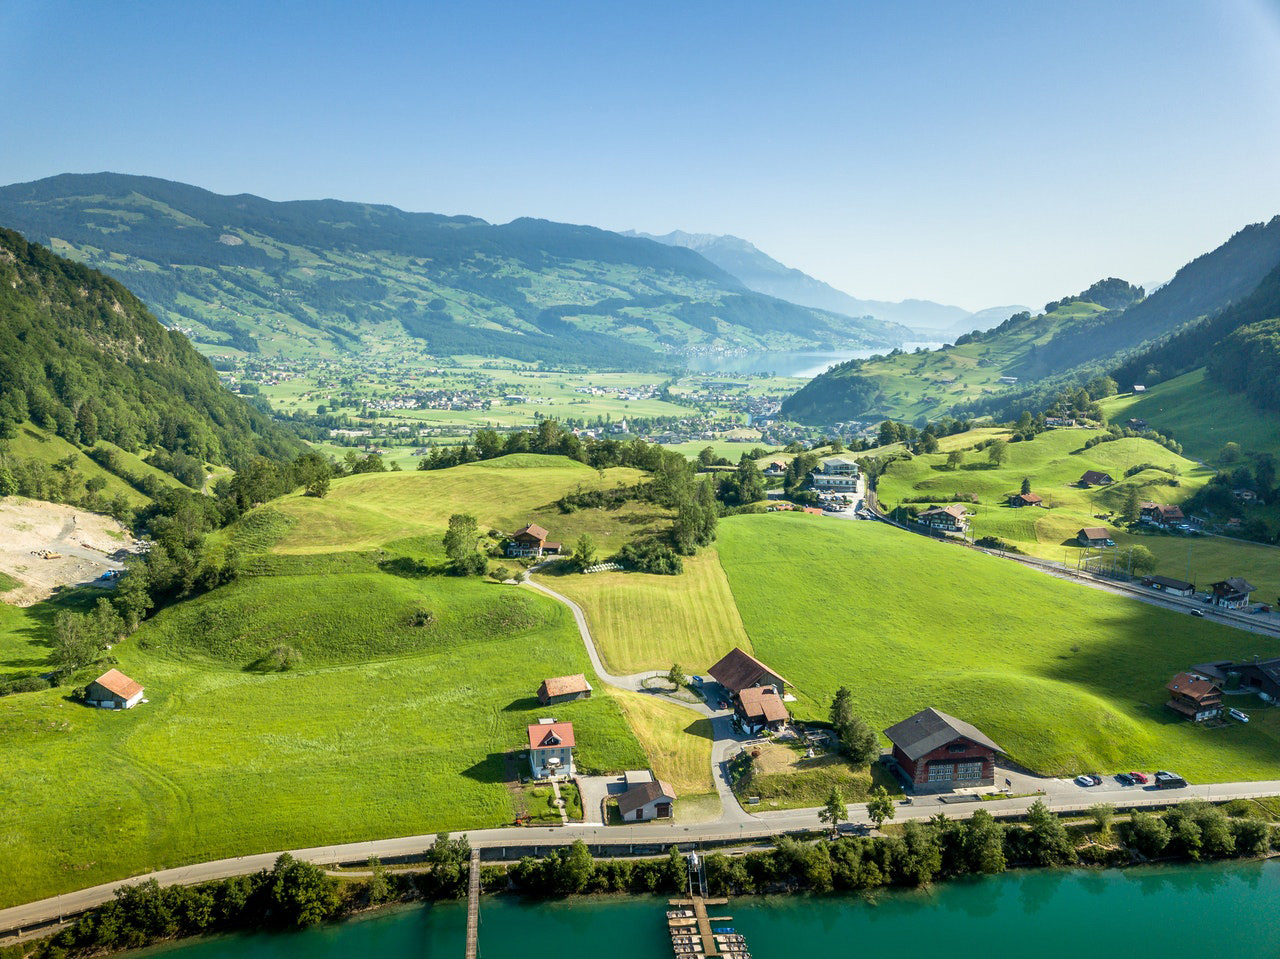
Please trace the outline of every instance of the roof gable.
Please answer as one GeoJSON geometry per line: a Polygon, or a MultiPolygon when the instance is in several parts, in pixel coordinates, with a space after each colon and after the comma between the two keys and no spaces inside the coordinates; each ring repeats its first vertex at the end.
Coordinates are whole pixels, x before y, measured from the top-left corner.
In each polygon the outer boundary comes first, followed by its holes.
{"type": "Polygon", "coordinates": [[[737,692],[764,682],[771,683],[776,680],[784,685],[790,685],[783,677],[750,655],[735,647],[708,670],[709,674],[724,687],[732,692],[737,692]]]}
{"type": "Polygon", "coordinates": [[[673,801],[678,797],[669,784],[661,780],[656,780],[633,786],[625,791],[618,799],[618,809],[624,816],[655,800],[663,799],[673,801]]]}
{"type": "Polygon", "coordinates": [[[572,748],[576,745],[572,722],[536,723],[527,726],[529,745],[530,750],[557,748],[572,748]]]}
{"type": "Polygon", "coordinates": [[[127,700],[143,691],[143,686],[118,670],[113,668],[96,679],[95,682],[110,692],[127,700]]]}
{"type": "Polygon", "coordinates": [[[555,677],[544,680],[540,691],[549,697],[556,697],[592,691],[592,687],[587,681],[584,674],[576,674],[571,676],[555,677]]]}

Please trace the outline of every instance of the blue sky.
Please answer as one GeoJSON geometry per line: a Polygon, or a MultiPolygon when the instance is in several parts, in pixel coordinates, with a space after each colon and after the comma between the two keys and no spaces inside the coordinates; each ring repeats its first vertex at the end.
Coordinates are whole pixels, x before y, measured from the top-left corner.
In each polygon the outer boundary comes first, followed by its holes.
{"type": "Polygon", "coordinates": [[[275,199],[334,197],[505,221],[524,214],[618,229],[731,233],[859,297],[930,298],[975,309],[1005,303],[1040,304],[1112,274],[1143,284],[1161,280],[1244,225],[1280,214],[1280,0],[1176,0],[1082,3],[688,3],[117,3],[0,0],[0,183],[103,170],[159,175],[226,193],[249,192],[275,199]]]}

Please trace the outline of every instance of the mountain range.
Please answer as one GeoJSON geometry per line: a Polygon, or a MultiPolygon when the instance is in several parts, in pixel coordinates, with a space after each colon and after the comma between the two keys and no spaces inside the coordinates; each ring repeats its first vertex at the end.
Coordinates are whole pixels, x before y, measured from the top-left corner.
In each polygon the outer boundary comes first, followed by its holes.
{"type": "Polygon", "coordinates": [[[61,176],[0,188],[0,223],[125,283],[169,326],[183,330],[206,354],[277,353],[322,357],[393,350],[437,356],[468,354],[598,368],[669,369],[688,353],[772,349],[857,349],[891,347],[913,337],[910,330],[896,323],[801,305],[755,291],[695,251],[589,227],[524,218],[497,226],[474,217],[405,212],[394,207],[328,200],[275,202],[249,195],[223,196],[196,187],[155,178],[106,173],[61,176]]]}
{"type": "Polygon", "coordinates": [[[870,316],[910,328],[919,336],[931,338],[955,335],[976,329],[984,330],[1027,308],[1019,305],[997,307],[971,312],[962,308],[919,299],[910,299],[894,302],[856,298],[795,268],[788,267],[764,253],[748,241],[730,235],[696,234],[677,230],[661,236],[630,231],[623,235],[646,238],[668,245],[694,250],[739,280],[749,289],[805,306],[842,313],[851,316],[870,316]]]}

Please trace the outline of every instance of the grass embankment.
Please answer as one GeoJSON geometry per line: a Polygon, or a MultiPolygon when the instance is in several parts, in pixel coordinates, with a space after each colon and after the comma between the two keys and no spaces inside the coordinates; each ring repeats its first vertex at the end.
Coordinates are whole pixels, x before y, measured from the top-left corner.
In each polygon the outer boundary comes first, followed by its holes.
{"type": "MultiPolygon", "coordinates": [[[[157,868],[271,849],[503,824],[514,816],[505,780],[505,754],[523,748],[526,724],[545,714],[534,693],[542,677],[585,672],[599,689],[568,609],[531,591],[484,581],[432,575],[439,537],[406,535],[443,525],[458,502],[440,474],[382,475],[337,480],[330,495],[342,523],[329,522],[322,501],[287,500],[252,515],[220,538],[266,550],[274,540],[304,545],[305,555],[268,553],[246,557],[246,573],[234,583],[164,611],[112,651],[123,671],[145,685],[149,702],[127,712],[94,711],[68,701],[66,688],[0,698],[0,762],[6,770],[5,792],[22,800],[0,805],[0,851],[6,857],[0,907],[157,868]],[[271,652],[289,646],[296,664],[289,671],[270,672],[271,652]],[[348,485],[378,505],[361,509],[348,485]],[[319,556],[325,544],[348,550],[319,556]]],[[[575,722],[580,769],[614,771],[645,766],[646,758],[614,699],[603,695],[556,707],[555,716],[575,722]]],[[[524,514],[575,486],[553,467],[559,488],[539,470],[487,470],[511,477],[505,486],[472,482],[469,508],[483,516],[524,514]]],[[[459,487],[487,473],[466,468],[459,487]]]]}
{"type": "Polygon", "coordinates": [[[693,822],[714,818],[720,814],[720,804],[711,775],[711,755],[713,736],[711,720],[681,707],[647,694],[616,691],[613,694],[646,753],[650,767],[657,777],[668,782],[678,793],[677,815],[682,822],[693,822]]]}
{"type": "Polygon", "coordinates": [[[653,669],[668,669],[675,661],[694,674],[714,662],[736,645],[748,652],[752,649],[721,566],[712,548],[684,560],[684,574],[675,576],[619,572],[585,574],[569,573],[544,579],[550,587],[575,600],[585,610],[598,649],[609,672],[622,675],[653,669]]]}
{"type": "Polygon", "coordinates": [[[1255,409],[1243,395],[1230,393],[1199,369],[1151,387],[1143,394],[1124,394],[1106,399],[1101,404],[1111,421],[1122,423],[1131,418],[1142,418],[1153,428],[1176,439],[1192,457],[1215,463],[1226,442],[1236,442],[1247,452],[1280,454],[1280,417],[1255,409]]]}
{"type": "Polygon", "coordinates": [[[850,686],[859,712],[879,731],[929,705],[975,723],[1006,749],[1011,759],[1047,775],[1172,767],[1195,781],[1275,778],[1280,772],[1280,710],[1263,708],[1253,697],[1240,697],[1237,704],[1253,710],[1251,724],[1208,729],[1182,721],[1164,706],[1167,680],[1194,663],[1270,652],[1265,639],[1084,586],[1057,580],[1010,562],[879,525],[782,513],[728,518],[720,526],[718,550],[757,656],[797,684],[799,717],[823,717],[838,686],[850,686]]]}
{"type": "MultiPolygon", "coordinates": [[[[1201,586],[1231,576],[1244,576],[1259,589],[1259,597],[1269,599],[1280,593],[1280,552],[1266,546],[1224,537],[1171,535],[1154,531],[1127,532],[1117,520],[1098,520],[1097,515],[1121,511],[1130,488],[1136,487],[1142,500],[1181,505],[1208,481],[1212,471],[1149,440],[1132,438],[1103,443],[1086,450],[1083,444],[1100,430],[1051,430],[1028,442],[1009,444],[1007,462],[992,469],[984,451],[968,451],[966,463],[959,469],[947,469],[945,453],[918,456],[891,464],[879,480],[878,492],[883,508],[890,509],[907,499],[936,495],[940,504],[957,493],[977,495],[978,504],[964,503],[973,514],[972,529],[975,537],[996,536],[1034,556],[1074,565],[1081,552],[1075,536],[1081,527],[1105,525],[1120,548],[1142,544],[1155,555],[1160,573],[1181,578],[1190,577],[1201,586]],[[1031,481],[1032,491],[1042,496],[1048,507],[1008,507],[1008,497],[1018,492],[1024,477],[1031,481]],[[1117,481],[1110,486],[1081,489],[1075,485],[1086,469],[1110,473],[1117,481]],[[1128,478],[1126,470],[1146,464],[1177,470],[1145,469],[1128,478]]],[[[993,434],[988,429],[946,438],[961,450],[993,434]]]]}
{"type": "MultiPolygon", "coordinates": [[[[134,507],[149,504],[150,498],[121,478],[105,469],[78,447],[59,436],[28,422],[19,426],[14,436],[8,442],[10,454],[18,460],[31,459],[50,465],[72,459],[83,481],[99,478],[106,484],[97,494],[104,503],[121,494],[134,507]]],[[[185,488],[175,477],[152,466],[140,457],[101,440],[98,445],[114,451],[123,470],[138,478],[152,477],[163,485],[176,488],[185,488]]],[[[85,494],[82,482],[73,492],[77,497],[85,494]]]]}

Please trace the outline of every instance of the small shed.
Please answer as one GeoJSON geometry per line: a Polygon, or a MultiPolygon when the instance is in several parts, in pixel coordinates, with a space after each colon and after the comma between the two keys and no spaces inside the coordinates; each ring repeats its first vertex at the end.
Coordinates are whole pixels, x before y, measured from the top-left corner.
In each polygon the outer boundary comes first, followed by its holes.
{"type": "Polygon", "coordinates": [[[577,700],[590,698],[593,688],[585,678],[583,673],[574,675],[545,679],[540,686],[537,693],[539,701],[544,705],[549,705],[577,700]]]}
{"type": "Polygon", "coordinates": [[[1077,541],[1081,546],[1092,547],[1102,547],[1114,544],[1107,529],[1103,527],[1087,527],[1079,530],[1077,534],[1077,541]]]}
{"type": "Polygon", "coordinates": [[[624,821],[640,822],[673,817],[674,803],[677,797],[673,788],[667,783],[661,780],[653,780],[630,787],[619,797],[618,804],[619,813],[624,821]]]}
{"type": "Polygon", "coordinates": [[[85,700],[88,705],[108,709],[130,709],[143,699],[144,687],[118,670],[113,668],[88,684],[86,688],[85,700]]]}

